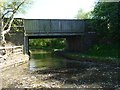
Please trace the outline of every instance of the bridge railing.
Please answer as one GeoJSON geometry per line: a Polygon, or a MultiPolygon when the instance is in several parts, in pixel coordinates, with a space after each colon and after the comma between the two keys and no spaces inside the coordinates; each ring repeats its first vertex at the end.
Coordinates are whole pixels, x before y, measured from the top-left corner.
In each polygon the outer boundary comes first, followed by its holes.
{"type": "Polygon", "coordinates": [[[0,47],[0,58],[4,57],[3,58],[5,57],[3,56],[8,56],[12,54],[22,54],[23,52],[23,46],[12,46],[8,47],[0,47]],[[1,55],[2,54],[4,55],[1,55]]]}

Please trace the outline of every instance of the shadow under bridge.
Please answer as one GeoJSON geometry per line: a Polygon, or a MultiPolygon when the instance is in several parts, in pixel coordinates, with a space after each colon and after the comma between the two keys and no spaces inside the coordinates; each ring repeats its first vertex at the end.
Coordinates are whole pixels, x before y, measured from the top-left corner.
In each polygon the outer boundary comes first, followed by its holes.
{"type": "Polygon", "coordinates": [[[72,51],[73,50],[77,50],[81,51],[82,47],[81,37],[84,35],[85,29],[85,21],[83,20],[72,20],[68,19],[70,20],[64,19],[24,19],[24,26],[25,30],[24,35],[25,36],[24,39],[24,49],[25,53],[29,54],[28,53],[29,49],[29,39],[34,38],[58,38],[63,37],[61,38],[66,38],[67,46],[68,49],[72,51]]]}

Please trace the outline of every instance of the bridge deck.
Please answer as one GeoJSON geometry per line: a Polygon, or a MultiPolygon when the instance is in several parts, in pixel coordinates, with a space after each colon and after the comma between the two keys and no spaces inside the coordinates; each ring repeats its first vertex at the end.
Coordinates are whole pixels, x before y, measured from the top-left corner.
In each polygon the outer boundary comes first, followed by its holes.
{"type": "Polygon", "coordinates": [[[84,20],[73,20],[57,19],[26,19],[24,20],[25,30],[25,36],[47,36],[45,35],[52,36],[57,36],[55,35],[59,36],[63,36],[74,35],[82,35],[84,31],[85,27],[85,25],[84,20]]]}

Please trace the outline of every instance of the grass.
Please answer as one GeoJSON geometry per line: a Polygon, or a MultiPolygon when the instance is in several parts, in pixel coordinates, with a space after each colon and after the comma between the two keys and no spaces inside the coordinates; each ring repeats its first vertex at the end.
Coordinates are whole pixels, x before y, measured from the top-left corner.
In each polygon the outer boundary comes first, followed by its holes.
{"type": "Polygon", "coordinates": [[[63,55],[68,58],[73,59],[87,61],[103,62],[118,64],[120,64],[120,60],[119,56],[120,56],[119,52],[120,48],[117,47],[117,45],[94,45],[94,46],[90,48],[87,52],[83,53],[80,53],[76,52],[78,53],[68,52],[63,55]]]}
{"type": "Polygon", "coordinates": [[[93,56],[104,57],[118,57],[119,55],[118,50],[119,52],[120,48],[119,49],[118,45],[94,45],[94,46],[90,48],[86,54],[93,56]]]}

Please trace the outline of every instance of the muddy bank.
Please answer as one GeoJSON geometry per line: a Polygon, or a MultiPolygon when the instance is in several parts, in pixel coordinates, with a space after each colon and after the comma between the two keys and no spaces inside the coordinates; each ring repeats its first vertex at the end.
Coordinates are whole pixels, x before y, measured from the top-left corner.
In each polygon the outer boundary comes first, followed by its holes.
{"type": "Polygon", "coordinates": [[[12,70],[7,70],[3,72],[2,73],[2,87],[5,88],[101,88],[112,89],[112,88],[117,90],[120,89],[120,82],[119,84],[120,77],[119,79],[120,72],[119,74],[120,68],[115,68],[107,66],[106,67],[104,66],[98,65],[90,67],[88,66],[80,66],[80,68],[76,68],[75,66],[71,66],[62,68],[47,69],[45,70],[40,68],[35,71],[30,71],[29,68],[29,64],[25,64],[18,67],[10,69],[12,70]]]}
{"type": "Polygon", "coordinates": [[[21,65],[15,68],[11,68],[10,70],[7,70],[3,72],[2,73],[1,78],[2,76],[2,88],[52,88],[54,87],[59,88],[60,83],[58,86],[58,84],[54,84],[58,82],[54,82],[48,81],[50,82],[44,81],[42,80],[46,78],[46,76],[42,76],[38,78],[37,79],[37,75],[30,71],[29,70],[29,63],[27,64],[28,63],[21,65]]]}

